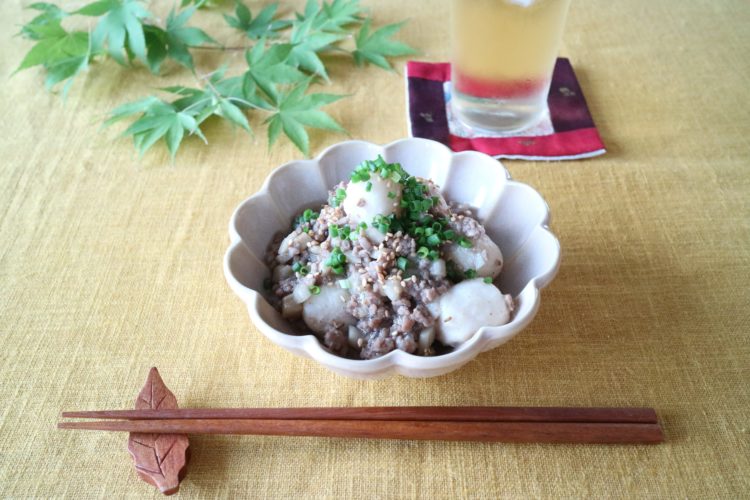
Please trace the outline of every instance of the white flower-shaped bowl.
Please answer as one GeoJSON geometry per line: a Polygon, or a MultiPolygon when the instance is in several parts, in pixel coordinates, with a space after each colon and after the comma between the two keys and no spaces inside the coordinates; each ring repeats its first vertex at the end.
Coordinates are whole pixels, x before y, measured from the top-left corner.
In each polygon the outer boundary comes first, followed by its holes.
{"type": "Polygon", "coordinates": [[[497,160],[477,152],[454,153],[442,144],[425,139],[409,138],[381,146],[361,141],[348,141],[331,146],[314,159],[293,161],[278,168],[268,177],[259,192],[242,202],[236,209],[229,224],[230,244],[224,259],[224,272],[230,287],[247,306],[251,320],[262,333],[274,343],[299,355],[308,357],[339,374],[363,379],[380,378],[396,373],[410,377],[429,377],[445,374],[460,367],[481,353],[505,343],[531,322],[540,304],[540,290],[550,283],[559,268],[560,248],[558,240],[548,229],[549,211],[546,203],[536,191],[527,185],[511,180],[509,173],[497,160]],[[263,260],[268,246],[276,232],[288,231],[293,217],[305,208],[319,208],[327,199],[329,189],[349,176],[351,171],[364,160],[373,159],[382,154],[386,161],[400,163],[410,174],[434,180],[441,188],[446,199],[473,206],[492,240],[501,248],[505,262],[498,284],[501,290],[515,297],[517,307],[510,323],[501,326],[481,328],[464,344],[447,354],[431,357],[423,357],[396,350],[376,359],[368,360],[345,359],[328,352],[314,335],[298,335],[263,296],[263,281],[271,275],[263,260]]]}

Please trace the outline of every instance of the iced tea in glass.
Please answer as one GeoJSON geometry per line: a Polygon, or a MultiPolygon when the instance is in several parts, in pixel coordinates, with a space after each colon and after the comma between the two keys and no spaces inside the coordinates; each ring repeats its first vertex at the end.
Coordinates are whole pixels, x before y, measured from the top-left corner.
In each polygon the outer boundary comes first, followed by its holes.
{"type": "Polygon", "coordinates": [[[465,124],[477,131],[513,133],[536,125],[544,116],[553,68],[558,52],[570,0],[452,0],[452,112],[465,124]]]}

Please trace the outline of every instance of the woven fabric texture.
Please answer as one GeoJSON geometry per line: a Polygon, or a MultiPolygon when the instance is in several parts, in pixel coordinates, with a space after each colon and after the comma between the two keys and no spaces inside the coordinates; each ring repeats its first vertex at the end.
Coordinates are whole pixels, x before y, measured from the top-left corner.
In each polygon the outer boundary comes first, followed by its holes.
{"type": "MultiPolygon", "coordinates": [[[[237,203],[257,190],[275,166],[300,156],[286,141],[269,150],[261,128],[254,139],[219,123],[207,126],[208,146],[190,139],[172,165],[161,145],[140,160],[127,140],[115,140],[118,129],[100,131],[105,112],[158,86],[192,82],[190,74],[175,68],[158,82],[144,70],[130,71],[109,62],[95,65],[73,87],[66,101],[44,91],[41,71],[24,71],[8,79],[31,44],[11,34],[33,14],[22,9],[32,1],[0,1],[0,74],[4,80],[0,109],[0,456],[0,497],[142,497],[159,494],[135,476],[123,434],[59,431],[54,426],[62,409],[130,408],[151,366],[157,366],[182,406],[513,405],[654,406],[663,422],[667,442],[658,446],[592,446],[524,445],[259,437],[192,437],[192,460],[180,497],[315,498],[488,498],[555,497],[624,498],[740,498],[750,493],[750,96],[750,4],[745,1],[575,0],[568,18],[563,54],[572,60],[608,153],[600,158],[556,164],[505,161],[514,177],[537,188],[548,201],[563,253],[561,272],[543,295],[541,311],[529,328],[509,343],[483,355],[455,373],[427,380],[395,378],[372,382],[344,379],[272,345],[250,324],[245,308],[225,284],[221,265],[230,214],[237,203]]],[[[329,108],[353,137],[383,143],[406,136],[403,78],[375,68],[355,71],[347,60],[336,58],[329,67],[334,84],[324,90],[354,94],[329,108]]],[[[410,17],[402,38],[421,50],[420,60],[448,60],[447,1],[366,0],[381,24],[410,17]]],[[[226,59],[239,68],[242,56],[204,51],[196,59],[201,72],[226,59]]],[[[216,32],[224,20],[209,10],[198,14],[197,23],[216,32]]],[[[313,133],[313,153],[346,137],[313,133]]],[[[170,8],[151,1],[153,10],[170,8]]]]}

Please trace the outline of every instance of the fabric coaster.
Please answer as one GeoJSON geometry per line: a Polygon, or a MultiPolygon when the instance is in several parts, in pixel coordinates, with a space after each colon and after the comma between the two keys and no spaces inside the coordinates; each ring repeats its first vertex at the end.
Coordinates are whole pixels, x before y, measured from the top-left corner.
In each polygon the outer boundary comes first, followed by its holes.
{"type": "Polygon", "coordinates": [[[476,150],[498,158],[537,160],[563,160],[587,158],[604,154],[606,150],[592,119],[581,89],[570,62],[567,58],[558,58],[555,65],[548,100],[548,113],[540,124],[517,135],[476,135],[453,117],[450,108],[451,91],[449,63],[408,62],[406,70],[409,131],[411,136],[431,139],[445,144],[455,151],[476,150]]]}

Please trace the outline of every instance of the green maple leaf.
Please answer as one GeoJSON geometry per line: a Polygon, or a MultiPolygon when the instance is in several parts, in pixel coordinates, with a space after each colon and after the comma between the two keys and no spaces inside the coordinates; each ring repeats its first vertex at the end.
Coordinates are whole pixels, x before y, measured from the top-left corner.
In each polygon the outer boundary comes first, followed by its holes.
{"type": "Polygon", "coordinates": [[[177,86],[161,89],[173,95],[163,98],[153,96],[121,106],[113,111],[106,124],[128,119],[131,123],[123,133],[131,138],[141,156],[159,141],[164,141],[173,159],[186,136],[195,135],[206,141],[200,125],[215,116],[252,133],[245,111],[266,110],[269,145],[275,143],[282,132],[307,156],[310,150],[308,128],[315,128],[344,132],[340,124],[320,108],[345,96],[320,93],[307,93],[311,82],[318,77],[329,80],[321,55],[330,50],[345,51],[337,46],[345,37],[353,35],[356,48],[351,54],[358,66],[370,62],[386,69],[392,69],[388,58],[416,53],[410,46],[391,39],[403,23],[389,25],[373,31],[369,19],[364,19],[360,0],[307,0],[303,13],[297,13],[294,21],[277,19],[278,3],[273,3],[262,8],[255,17],[241,0],[235,0],[234,16],[225,14],[226,23],[258,42],[245,52],[247,68],[241,75],[225,78],[226,66],[206,76],[195,75],[192,48],[217,43],[205,31],[186,25],[197,9],[223,0],[180,0],[183,9],[172,8],[164,25],[157,25],[152,14],[145,8],[146,0],[90,0],[87,5],[69,13],[50,3],[39,2],[29,5],[39,13],[21,29],[20,35],[35,42],[16,71],[42,65],[46,71],[45,85],[50,88],[65,81],[63,93],[67,92],[75,76],[86,69],[95,56],[108,55],[124,66],[139,59],[157,74],[166,59],[172,59],[191,70],[201,83],[200,88],[177,86]],[[66,31],[60,21],[72,15],[98,17],[93,32],[66,31]],[[290,26],[289,43],[267,44],[290,26]]]}
{"type": "Polygon", "coordinates": [[[63,88],[63,95],[66,95],[75,76],[87,68],[91,53],[88,34],[80,31],[68,32],[60,25],[60,19],[48,19],[44,23],[28,24],[24,27],[36,43],[26,55],[14,73],[35,66],[42,65],[47,71],[45,85],[49,90],[55,85],[65,80],[69,80],[63,88]]]}
{"type": "Polygon", "coordinates": [[[293,88],[287,93],[280,96],[276,103],[276,111],[264,122],[268,124],[269,147],[275,142],[282,131],[304,155],[309,155],[309,136],[304,126],[329,130],[346,133],[342,126],[326,113],[317,108],[336,101],[346,96],[320,93],[305,94],[311,81],[310,77],[293,88]]]}
{"type": "Polygon", "coordinates": [[[261,41],[245,53],[248,69],[243,77],[243,93],[248,100],[257,93],[258,87],[273,101],[277,101],[279,96],[276,84],[286,84],[295,83],[305,79],[305,75],[295,67],[289,64],[288,60],[294,46],[290,44],[275,44],[266,49],[265,43],[261,41]]]}
{"type": "Polygon", "coordinates": [[[208,44],[217,44],[216,41],[199,28],[184,26],[196,10],[198,6],[192,6],[177,14],[174,9],[168,15],[165,29],[151,25],[144,26],[145,39],[147,50],[147,64],[153,73],[158,73],[162,63],[168,56],[189,69],[194,70],[194,62],[188,48],[208,44]]]}
{"type": "Polygon", "coordinates": [[[198,135],[205,141],[205,137],[201,131],[196,117],[198,110],[181,109],[173,104],[151,96],[148,98],[121,106],[113,111],[111,116],[104,125],[108,125],[120,120],[140,114],[139,118],[132,123],[123,133],[124,136],[131,136],[135,145],[141,156],[160,139],[164,138],[173,159],[186,133],[198,135]]]}
{"type": "Polygon", "coordinates": [[[296,19],[300,22],[313,18],[312,27],[317,30],[340,33],[347,33],[345,26],[363,22],[361,15],[363,9],[359,4],[359,0],[334,0],[329,3],[324,1],[319,4],[317,0],[307,0],[305,7],[302,13],[296,13],[296,19]]]}
{"type": "Polygon", "coordinates": [[[303,13],[296,13],[296,17],[298,21],[303,21],[306,19],[314,18],[318,14],[321,9],[319,4],[318,4],[317,0],[307,0],[304,8],[303,13]]]}
{"type": "Polygon", "coordinates": [[[93,52],[101,52],[106,42],[108,54],[119,63],[123,65],[127,64],[124,56],[132,54],[144,63],[147,63],[145,39],[142,20],[153,16],[142,6],[141,0],[100,0],[89,4],[74,12],[81,15],[101,17],[91,36],[93,52]]]}
{"type": "Polygon", "coordinates": [[[39,2],[29,5],[27,8],[42,12],[26,24],[21,29],[20,34],[26,38],[34,40],[39,40],[38,34],[35,32],[35,28],[51,24],[59,24],[59,21],[68,15],[68,14],[52,3],[39,2]]]}
{"type": "Polygon", "coordinates": [[[252,132],[248,121],[242,110],[246,105],[242,99],[234,96],[220,94],[218,89],[227,88],[219,81],[212,88],[200,89],[181,87],[174,87],[163,89],[184,96],[172,103],[178,110],[189,111],[195,116],[198,125],[211,116],[219,116],[225,119],[249,132],[252,132]]]}
{"type": "Polygon", "coordinates": [[[192,4],[199,8],[211,7],[219,5],[224,1],[222,0],[182,0],[180,4],[183,8],[187,6],[192,4]]]}
{"type": "Polygon", "coordinates": [[[389,39],[405,24],[404,22],[391,24],[370,32],[370,21],[369,19],[364,22],[355,38],[356,49],[352,54],[357,65],[361,66],[367,61],[387,70],[393,70],[393,69],[387,58],[414,54],[417,52],[413,48],[404,43],[389,39]]]}
{"type": "Polygon", "coordinates": [[[153,146],[159,139],[164,138],[173,160],[186,131],[190,134],[195,134],[206,140],[196,121],[194,113],[180,109],[172,104],[150,96],[144,99],[123,105],[113,111],[111,117],[103,124],[108,125],[140,113],[139,118],[130,125],[121,135],[126,136],[132,136],[136,148],[141,156],[153,146]]]}
{"type": "Polygon", "coordinates": [[[164,139],[173,160],[186,134],[195,135],[208,143],[199,126],[209,117],[216,116],[223,118],[251,133],[248,121],[242,110],[248,106],[242,98],[225,92],[241,95],[242,82],[240,76],[223,80],[224,68],[221,68],[210,77],[205,88],[193,88],[181,86],[173,86],[160,89],[178,97],[170,101],[151,96],[141,100],[125,104],[114,110],[104,125],[107,126],[124,119],[136,118],[121,135],[132,137],[135,146],[141,156],[159,140],[164,139]]]}
{"type": "Polygon", "coordinates": [[[88,34],[84,32],[67,32],[61,25],[59,20],[42,25],[27,26],[33,34],[37,42],[23,59],[16,71],[26,69],[38,65],[53,64],[73,57],[82,56],[88,53],[89,43],[88,34]]]}
{"type": "MultiPolygon", "coordinates": [[[[247,109],[252,108],[269,110],[273,109],[272,105],[258,94],[247,96],[245,92],[244,76],[239,76],[224,78],[227,67],[223,66],[211,74],[208,79],[207,89],[207,93],[222,99],[227,100],[240,109],[247,109]]],[[[234,123],[249,131],[249,124],[240,119],[234,123]]]]}
{"type": "Polygon", "coordinates": [[[257,16],[253,18],[251,11],[241,0],[236,0],[235,10],[236,18],[225,13],[223,16],[227,23],[232,27],[246,34],[247,37],[252,39],[269,38],[274,38],[279,36],[278,32],[290,26],[290,21],[284,20],[274,19],[278,7],[278,3],[269,4],[259,12],[257,16]]]}
{"type": "Polygon", "coordinates": [[[331,3],[323,2],[317,16],[314,25],[317,29],[325,31],[346,33],[347,31],[345,27],[349,25],[362,22],[361,14],[362,10],[358,0],[333,0],[331,3]]]}
{"type": "Polygon", "coordinates": [[[343,39],[343,35],[316,31],[313,27],[316,17],[312,16],[302,21],[295,21],[291,35],[291,42],[294,46],[289,57],[290,62],[306,71],[320,76],[329,81],[325,66],[317,53],[324,50],[333,44],[343,39]]]}
{"type": "Polygon", "coordinates": [[[212,93],[203,89],[180,86],[170,86],[172,87],[161,88],[160,90],[180,96],[169,103],[176,109],[183,112],[188,112],[195,118],[198,125],[202,124],[207,118],[213,115],[217,107],[217,101],[212,93]]]}
{"type": "Polygon", "coordinates": [[[47,74],[45,81],[45,86],[47,90],[51,90],[55,85],[63,81],[68,80],[63,87],[63,96],[66,96],[72,84],[74,77],[88,68],[90,56],[88,53],[82,56],[76,56],[61,60],[54,63],[50,63],[46,64],[47,74]]]}

